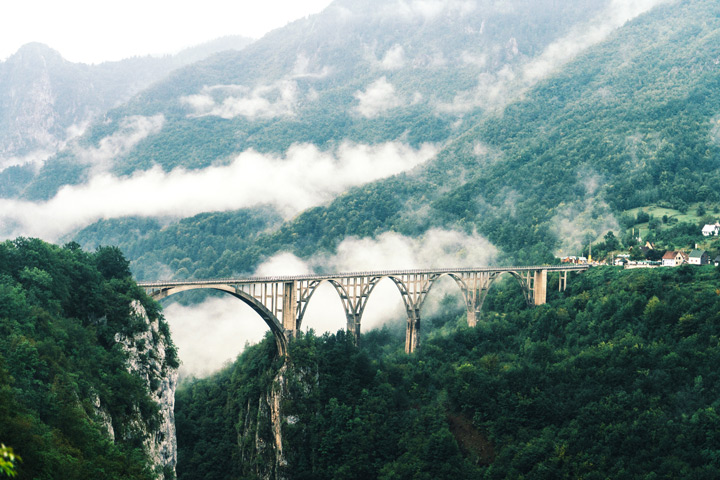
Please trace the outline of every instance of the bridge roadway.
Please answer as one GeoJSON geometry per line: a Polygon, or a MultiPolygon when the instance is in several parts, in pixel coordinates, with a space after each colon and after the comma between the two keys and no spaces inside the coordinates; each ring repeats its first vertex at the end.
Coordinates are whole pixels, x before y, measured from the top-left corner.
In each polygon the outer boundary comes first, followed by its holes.
{"type": "Polygon", "coordinates": [[[158,300],[179,292],[198,289],[211,289],[225,292],[248,304],[269,326],[275,337],[280,355],[286,355],[288,342],[299,330],[310,299],[322,282],[329,282],[338,293],[346,314],[347,330],[359,340],[361,320],[368,299],[377,284],[386,277],[392,280],[398,288],[406,309],[408,319],[407,324],[405,349],[408,354],[414,352],[419,344],[420,310],[434,282],[441,277],[447,275],[453,279],[463,294],[467,309],[468,326],[475,326],[480,315],[483,303],[492,282],[504,274],[510,274],[520,282],[528,306],[542,305],[546,302],[548,272],[558,272],[560,276],[558,287],[561,291],[567,287],[567,272],[580,272],[588,269],[589,265],[572,264],[552,266],[455,268],[403,270],[392,270],[330,274],[238,278],[177,281],[137,282],[153,298],[158,300]]]}

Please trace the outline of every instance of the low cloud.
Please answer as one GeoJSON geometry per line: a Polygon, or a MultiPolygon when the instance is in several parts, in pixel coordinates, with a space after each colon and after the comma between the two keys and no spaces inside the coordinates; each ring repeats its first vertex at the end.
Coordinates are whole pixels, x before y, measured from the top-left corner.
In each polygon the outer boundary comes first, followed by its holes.
{"type": "Polygon", "coordinates": [[[396,44],[388,50],[385,54],[383,58],[380,63],[381,68],[388,70],[396,70],[401,68],[405,66],[406,62],[403,45],[396,44]]]}
{"type": "MultiPolygon", "coordinates": [[[[498,250],[480,235],[437,229],[429,231],[419,238],[408,237],[392,232],[385,233],[375,238],[346,238],[338,247],[334,254],[313,256],[305,261],[288,252],[279,253],[260,265],[255,272],[256,276],[308,274],[315,271],[336,272],[427,268],[472,267],[492,265],[497,256],[498,250]]],[[[170,325],[182,361],[181,374],[200,376],[208,374],[234,359],[242,350],[246,342],[257,343],[269,329],[258,316],[242,302],[228,296],[208,300],[196,306],[169,305],[165,310],[165,316],[170,325]]],[[[330,284],[323,282],[310,301],[301,327],[303,331],[311,328],[318,333],[331,332],[346,328],[346,317],[338,294],[330,284]]],[[[362,320],[362,330],[366,331],[390,322],[406,323],[406,312],[399,292],[392,280],[384,279],[378,285],[369,298],[362,320]]],[[[421,316],[431,316],[439,311],[439,302],[447,293],[461,300],[462,295],[453,281],[443,280],[433,287],[421,312],[421,316]]]]}
{"type": "Polygon", "coordinates": [[[355,109],[359,114],[367,118],[373,118],[391,109],[401,106],[402,102],[397,95],[394,86],[383,76],[368,86],[364,92],[358,90],[354,95],[359,102],[355,109]]]}
{"type": "Polygon", "coordinates": [[[669,0],[637,0],[630,2],[626,0],[613,0],[605,11],[588,24],[575,29],[568,35],[549,45],[538,58],[531,61],[523,67],[523,77],[526,83],[532,84],[545,77],[586,49],[601,42],[610,35],[610,33],[634,18],[669,0]]]}
{"type": "MultiPolygon", "coordinates": [[[[94,148],[84,149],[73,144],[73,140],[81,136],[85,131],[90,123],[89,119],[82,122],[72,125],[66,129],[66,134],[64,139],[57,139],[49,136],[46,140],[43,147],[23,155],[16,155],[0,156],[0,172],[10,167],[31,165],[36,171],[40,169],[45,162],[47,160],[69,145],[73,145],[72,150],[81,162],[87,162],[87,157],[93,153],[94,148]]],[[[128,130],[125,124],[140,123],[144,117],[128,117],[121,126],[121,130],[128,130]]],[[[111,142],[113,137],[118,137],[123,135],[119,133],[108,138],[107,142],[111,142]]],[[[151,123],[158,119],[152,118],[148,121],[151,123]]],[[[102,157],[107,159],[107,154],[102,157]]],[[[124,153],[124,150],[117,153],[124,153]]],[[[149,131],[147,134],[154,133],[149,131]]],[[[102,149],[102,145],[98,149],[102,149]]]]}
{"type": "Polygon", "coordinates": [[[263,337],[267,328],[261,319],[242,301],[229,297],[211,298],[196,306],[189,307],[174,303],[164,307],[164,315],[170,326],[172,339],[177,347],[182,364],[179,371],[181,377],[193,376],[198,377],[207,376],[233,361],[246,345],[258,343],[263,337]]]}
{"type": "Polygon", "coordinates": [[[309,58],[304,54],[299,54],[296,59],[296,62],[293,68],[292,78],[323,78],[329,76],[331,69],[324,65],[323,68],[318,71],[313,71],[311,68],[311,63],[309,58]]]}
{"type": "Polygon", "coordinates": [[[506,65],[495,72],[486,72],[478,76],[478,82],[476,87],[472,90],[464,91],[457,94],[450,103],[441,103],[436,106],[437,110],[442,113],[463,113],[479,107],[487,110],[491,110],[501,108],[508,103],[515,91],[511,86],[516,85],[516,73],[510,65],[506,65]]]}
{"type": "MultiPolygon", "coordinates": [[[[623,0],[612,0],[604,11],[588,22],[574,28],[566,35],[547,46],[539,56],[517,65],[504,65],[495,72],[485,72],[478,77],[478,83],[475,89],[458,93],[451,103],[442,103],[437,106],[438,111],[445,113],[465,113],[475,108],[492,109],[499,109],[541,80],[547,77],[588,48],[603,41],[615,30],[631,20],[659,5],[674,0],[638,0],[630,2],[623,0]]],[[[483,57],[474,57],[464,52],[462,59],[465,63],[481,64],[483,57]]],[[[511,39],[506,48],[513,56],[518,54],[519,48],[515,40],[511,39]]]]}
{"type": "Polygon", "coordinates": [[[197,117],[214,116],[230,119],[240,116],[248,118],[272,118],[293,115],[299,98],[298,88],[296,82],[289,80],[283,80],[270,85],[251,88],[238,85],[219,85],[203,88],[199,94],[182,97],[180,101],[192,110],[191,116],[197,117]]]}
{"type": "Polygon", "coordinates": [[[388,143],[372,146],[345,143],[333,151],[323,152],[311,144],[294,145],[282,156],[265,155],[251,150],[241,153],[230,165],[209,167],[201,170],[176,169],[168,173],[157,167],[120,178],[107,173],[96,174],[87,184],[62,187],[53,199],[38,203],[9,199],[0,199],[0,234],[6,238],[19,235],[36,236],[50,240],[101,219],[128,216],[162,216],[185,217],[208,211],[224,211],[270,203],[288,217],[308,208],[328,201],[349,188],[408,170],[427,161],[437,153],[437,147],[426,144],[417,150],[401,143],[388,143]]]}
{"type": "Polygon", "coordinates": [[[39,169],[45,161],[56,153],[56,150],[37,150],[22,156],[10,156],[4,158],[0,157],[0,172],[8,168],[15,166],[19,166],[32,165],[35,169],[39,169]]]}
{"type": "Polygon", "coordinates": [[[112,134],[101,139],[97,147],[84,148],[77,146],[71,148],[79,162],[91,166],[91,173],[96,173],[109,171],[113,165],[114,159],[126,154],[140,142],[151,135],[159,133],[165,122],[164,116],[161,114],[150,117],[140,116],[132,116],[124,118],[120,121],[118,129],[112,134]]]}
{"type": "Polygon", "coordinates": [[[567,255],[579,255],[588,242],[596,242],[601,240],[608,231],[620,232],[620,226],[610,207],[601,197],[598,191],[603,182],[600,176],[593,174],[578,177],[578,183],[583,186],[586,196],[585,200],[560,209],[551,221],[555,235],[560,239],[561,244],[559,250],[555,254],[560,257],[567,255]]]}

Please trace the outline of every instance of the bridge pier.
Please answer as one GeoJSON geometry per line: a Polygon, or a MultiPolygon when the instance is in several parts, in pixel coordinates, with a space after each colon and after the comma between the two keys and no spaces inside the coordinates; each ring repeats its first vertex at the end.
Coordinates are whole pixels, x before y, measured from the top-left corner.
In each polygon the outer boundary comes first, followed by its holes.
{"type": "Polygon", "coordinates": [[[282,324],[286,335],[290,338],[294,338],[297,332],[298,325],[297,318],[297,294],[298,290],[297,286],[297,282],[292,281],[284,283],[283,292],[282,319],[282,324]]]}
{"type": "Polygon", "coordinates": [[[481,273],[471,272],[473,273],[464,274],[455,279],[465,298],[467,313],[467,322],[469,327],[475,327],[480,318],[483,305],[491,284],[495,279],[497,275],[489,272],[479,272],[481,273]]]}
{"type": "Polygon", "coordinates": [[[533,304],[536,306],[541,305],[546,303],[547,299],[547,270],[539,270],[534,272],[533,291],[533,304]]]}
{"type": "Polygon", "coordinates": [[[346,312],[347,323],[346,330],[349,334],[353,335],[355,345],[359,346],[360,333],[361,329],[361,320],[360,315],[354,313],[350,313],[346,312]]]}
{"type": "Polygon", "coordinates": [[[414,353],[418,349],[420,341],[420,320],[419,309],[414,309],[412,313],[408,316],[406,332],[405,351],[408,354],[414,353]]]}

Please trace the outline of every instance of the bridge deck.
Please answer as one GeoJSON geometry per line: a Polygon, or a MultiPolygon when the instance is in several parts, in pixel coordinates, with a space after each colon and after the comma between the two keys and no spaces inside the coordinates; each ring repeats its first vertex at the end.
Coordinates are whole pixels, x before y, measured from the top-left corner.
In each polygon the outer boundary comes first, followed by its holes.
{"type": "Polygon", "coordinates": [[[361,277],[380,277],[410,275],[493,272],[517,272],[545,270],[550,271],[586,271],[590,266],[586,264],[573,264],[571,265],[539,266],[513,267],[489,267],[467,268],[422,269],[351,272],[331,274],[253,277],[197,280],[177,280],[146,282],[138,282],[138,286],[146,288],[159,287],[170,287],[192,285],[215,285],[273,283],[297,281],[328,280],[333,279],[361,277]]]}

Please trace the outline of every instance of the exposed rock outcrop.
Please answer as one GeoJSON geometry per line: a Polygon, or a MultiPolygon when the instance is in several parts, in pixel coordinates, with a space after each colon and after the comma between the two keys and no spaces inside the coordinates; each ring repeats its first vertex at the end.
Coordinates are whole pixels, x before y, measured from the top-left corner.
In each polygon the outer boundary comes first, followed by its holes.
{"type": "Polygon", "coordinates": [[[132,304],[132,313],[136,318],[145,322],[148,326],[147,330],[130,338],[116,333],[115,340],[123,345],[128,355],[128,371],[144,379],[151,397],[159,406],[159,421],[150,426],[143,422],[139,411],[135,421],[137,429],[142,432],[145,439],[144,444],[159,478],[165,478],[165,472],[172,471],[173,477],[177,460],[177,445],[174,415],[175,392],[178,377],[177,368],[173,367],[167,356],[171,343],[169,338],[161,332],[159,320],[150,320],[143,306],[136,300],[132,304]]]}

